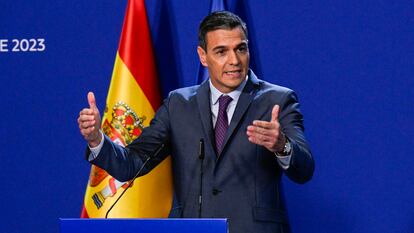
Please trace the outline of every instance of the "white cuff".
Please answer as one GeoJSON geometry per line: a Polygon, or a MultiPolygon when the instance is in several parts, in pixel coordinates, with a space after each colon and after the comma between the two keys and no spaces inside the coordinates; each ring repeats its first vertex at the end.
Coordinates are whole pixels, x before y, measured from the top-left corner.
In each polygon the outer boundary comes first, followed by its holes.
{"type": "Polygon", "coordinates": [[[292,155],[292,151],[289,155],[283,156],[278,156],[275,152],[275,154],[277,158],[277,160],[279,164],[282,168],[282,169],[287,170],[289,168],[292,155]]]}
{"type": "Polygon", "coordinates": [[[91,153],[89,154],[88,161],[92,161],[93,160],[97,157],[103,146],[104,140],[104,136],[101,130],[99,131],[101,134],[101,140],[99,144],[95,147],[90,147],[88,144],[89,150],[90,148],[91,153]]]}

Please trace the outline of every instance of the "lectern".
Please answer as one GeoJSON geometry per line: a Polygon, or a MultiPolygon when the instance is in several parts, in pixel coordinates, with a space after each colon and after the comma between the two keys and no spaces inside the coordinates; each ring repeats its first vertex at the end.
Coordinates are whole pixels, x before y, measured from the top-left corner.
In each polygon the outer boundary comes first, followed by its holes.
{"type": "Polygon", "coordinates": [[[227,219],[60,219],[60,233],[228,233],[228,223],[227,219]]]}

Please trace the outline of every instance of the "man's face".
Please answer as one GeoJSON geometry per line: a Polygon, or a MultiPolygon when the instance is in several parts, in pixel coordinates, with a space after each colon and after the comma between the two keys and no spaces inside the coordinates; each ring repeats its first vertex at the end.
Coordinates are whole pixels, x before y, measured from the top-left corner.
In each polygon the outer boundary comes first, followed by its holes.
{"type": "Polygon", "coordinates": [[[208,68],[209,73],[212,84],[220,91],[223,93],[228,93],[236,89],[245,79],[248,71],[249,61],[248,41],[241,27],[237,27],[230,30],[220,29],[208,32],[206,35],[206,51],[199,46],[197,50],[201,63],[208,68]]]}

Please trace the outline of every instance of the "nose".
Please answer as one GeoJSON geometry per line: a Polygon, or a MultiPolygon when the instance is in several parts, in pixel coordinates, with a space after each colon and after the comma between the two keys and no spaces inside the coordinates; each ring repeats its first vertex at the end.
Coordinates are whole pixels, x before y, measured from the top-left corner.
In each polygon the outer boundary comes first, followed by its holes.
{"type": "Polygon", "coordinates": [[[231,65],[235,65],[235,66],[239,65],[240,61],[240,57],[239,59],[238,55],[236,51],[231,51],[230,53],[229,51],[228,62],[231,65]]]}

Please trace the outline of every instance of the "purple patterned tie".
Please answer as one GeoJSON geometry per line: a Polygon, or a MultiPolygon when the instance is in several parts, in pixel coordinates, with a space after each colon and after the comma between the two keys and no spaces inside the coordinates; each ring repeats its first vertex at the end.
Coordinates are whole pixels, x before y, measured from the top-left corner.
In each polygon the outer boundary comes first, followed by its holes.
{"type": "Polygon", "coordinates": [[[220,155],[228,127],[227,107],[232,100],[233,99],[229,96],[225,96],[223,95],[219,97],[219,109],[217,117],[217,119],[215,127],[215,138],[217,155],[220,155]]]}

